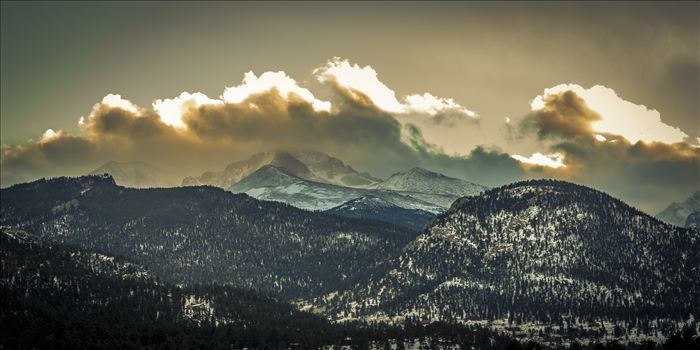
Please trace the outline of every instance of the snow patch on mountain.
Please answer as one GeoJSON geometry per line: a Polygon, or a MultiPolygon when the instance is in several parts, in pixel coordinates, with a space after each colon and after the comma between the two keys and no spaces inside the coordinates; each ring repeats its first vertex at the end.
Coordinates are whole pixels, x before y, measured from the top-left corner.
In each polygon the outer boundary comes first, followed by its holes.
{"type": "Polygon", "coordinates": [[[386,180],[371,186],[371,188],[396,191],[403,194],[420,200],[429,202],[446,208],[450,206],[454,200],[460,197],[476,195],[488,189],[488,187],[460,179],[450,177],[418,167],[415,167],[404,173],[395,173],[386,180]]]}
{"type": "Polygon", "coordinates": [[[690,227],[698,219],[692,220],[698,216],[694,213],[700,212],[700,191],[698,191],[682,202],[673,203],[664,210],[657,214],[656,218],[670,224],[682,227],[690,227]]]}
{"type": "Polygon", "coordinates": [[[210,185],[227,189],[265,166],[270,165],[285,169],[294,176],[311,181],[350,187],[365,187],[380,181],[366,173],[360,173],[340,160],[321,152],[313,151],[269,151],[255,154],[247,159],[229,164],[223,171],[215,172],[208,171],[198,176],[185,178],[182,182],[182,186],[210,185]]]}
{"type": "Polygon", "coordinates": [[[229,188],[229,191],[236,193],[245,193],[257,199],[288,203],[296,207],[309,210],[327,210],[354,199],[369,196],[381,198],[381,200],[397,207],[408,209],[416,209],[434,213],[443,212],[444,208],[392,191],[345,187],[307,180],[297,176],[287,169],[271,165],[266,165],[240,181],[229,188]]]}

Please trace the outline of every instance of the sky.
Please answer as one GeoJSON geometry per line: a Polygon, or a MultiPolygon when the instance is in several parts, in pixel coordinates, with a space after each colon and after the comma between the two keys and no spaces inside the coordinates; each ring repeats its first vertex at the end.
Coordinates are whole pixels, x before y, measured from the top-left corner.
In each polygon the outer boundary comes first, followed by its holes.
{"type": "Polygon", "coordinates": [[[700,73],[700,5],[696,2],[622,2],[618,3],[536,2],[260,2],[99,2],[1,2],[0,140],[2,144],[0,185],[5,186],[42,177],[84,174],[108,161],[145,161],[172,172],[174,179],[224,168],[226,164],[257,152],[274,149],[314,149],[334,155],[358,169],[382,177],[417,166],[492,186],[528,178],[551,177],[584,184],[610,193],[652,214],[689,196],[700,187],[700,115],[698,98],[700,73]]]}

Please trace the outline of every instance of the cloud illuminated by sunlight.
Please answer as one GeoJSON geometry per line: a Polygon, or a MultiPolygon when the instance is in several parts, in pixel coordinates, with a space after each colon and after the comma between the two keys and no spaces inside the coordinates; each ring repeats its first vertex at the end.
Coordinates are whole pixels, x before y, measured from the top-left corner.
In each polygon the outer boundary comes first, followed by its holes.
{"type": "Polygon", "coordinates": [[[333,82],[345,88],[360,92],[368,97],[376,106],[385,111],[397,114],[416,113],[424,113],[432,115],[448,111],[458,112],[471,117],[476,117],[476,113],[460,105],[451,98],[439,98],[429,93],[408,95],[403,98],[405,102],[399,101],[395,92],[379,80],[377,72],[370,66],[361,67],[357,64],[351,64],[348,60],[335,57],[327,62],[325,66],[315,69],[314,73],[320,82],[333,82]]]}
{"type": "MultiPolygon", "coordinates": [[[[99,112],[101,108],[105,107],[112,108],[119,108],[129,112],[135,114],[139,112],[139,107],[135,104],[127,99],[123,99],[120,94],[115,94],[111,93],[104,96],[102,100],[94,105],[88,118],[92,118],[99,112]]],[[[78,124],[81,126],[85,124],[85,117],[80,117],[78,124]]]]}
{"type": "Polygon", "coordinates": [[[55,131],[52,129],[47,129],[44,133],[39,140],[40,143],[50,142],[50,141],[55,139],[63,135],[64,131],[63,133],[60,129],[59,131],[55,131]]]}
{"type": "Polygon", "coordinates": [[[347,60],[336,57],[328,61],[327,65],[316,69],[314,72],[320,82],[326,82],[331,81],[336,83],[343,87],[358,91],[368,96],[376,106],[388,112],[401,113],[404,109],[403,105],[398,101],[394,92],[378,79],[376,70],[369,66],[361,67],[356,64],[352,64],[347,60]]]}
{"type": "Polygon", "coordinates": [[[330,111],[331,107],[330,102],[317,99],[308,89],[300,87],[295,80],[291,78],[283,71],[273,72],[269,71],[264,73],[258,77],[251,71],[245,73],[244,78],[241,84],[237,86],[226,88],[222,96],[224,101],[228,103],[240,103],[251,95],[269,91],[276,88],[282,96],[286,98],[291,94],[295,94],[311,104],[315,111],[330,111]]]}
{"type": "MultiPolygon", "coordinates": [[[[102,99],[101,104],[116,108],[120,108],[130,112],[135,113],[138,111],[138,107],[130,101],[122,98],[120,94],[114,94],[110,93],[102,99]]],[[[95,105],[98,106],[99,104],[95,105]]]]}
{"type": "Polygon", "coordinates": [[[198,92],[191,94],[188,92],[183,92],[179,96],[172,99],[159,99],[153,102],[152,107],[160,116],[164,123],[178,127],[184,127],[185,125],[182,120],[182,116],[190,109],[196,109],[203,105],[219,105],[224,103],[223,101],[209,98],[208,96],[202,93],[198,92]]]}
{"type": "Polygon", "coordinates": [[[460,112],[470,117],[477,117],[476,113],[458,104],[451,98],[440,98],[426,92],[422,95],[415,94],[406,96],[405,99],[407,103],[404,109],[433,115],[446,110],[451,110],[460,112]]]}
{"type": "Polygon", "coordinates": [[[553,168],[557,168],[566,167],[563,163],[564,155],[557,153],[546,155],[538,152],[533,154],[529,157],[525,157],[520,155],[512,155],[512,159],[513,158],[523,163],[532,165],[543,166],[553,168]]]}
{"type": "Polygon", "coordinates": [[[591,123],[593,130],[600,133],[608,133],[623,136],[633,144],[639,141],[650,142],[659,142],[670,143],[683,142],[688,135],[678,128],[670,126],[662,122],[660,113],[643,105],[638,105],[623,99],[612,89],[597,84],[588,90],[576,84],[561,84],[554,87],[545,89],[543,94],[536,97],[530,102],[532,111],[540,110],[545,107],[545,100],[547,96],[558,94],[565,91],[572,91],[586,102],[588,107],[600,115],[602,119],[591,123]]]}

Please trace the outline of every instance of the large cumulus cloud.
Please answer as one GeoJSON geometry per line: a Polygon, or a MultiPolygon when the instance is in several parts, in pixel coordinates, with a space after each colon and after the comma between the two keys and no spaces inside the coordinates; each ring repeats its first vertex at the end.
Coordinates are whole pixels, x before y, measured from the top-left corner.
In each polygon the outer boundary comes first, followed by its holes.
{"type": "MultiPolygon", "coordinates": [[[[375,91],[343,82],[329,73],[318,71],[316,75],[330,91],[331,101],[322,101],[283,72],[266,72],[259,76],[249,71],[240,84],[226,89],[218,99],[203,94],[185,92],[174,98],[155,100],[151,108],[141,108],[119,95],[110,94],[94,107],[88,116],[80,119],[81,135],[70,135],[60,130],[51,138],[20,145],[3,145],[2,174],[3,186],[42,176],[84,173],[108,160],[142,160],[170,169],[182,177],[213,168],[220,168],[228,162],[245,157],[255,152],[277,149],[316,149],[336,156],[359,168],[383,176],[415,166],[421,166],[490,185],[521,179],[522,171],[517,161],[490,145],[464,148],[462,153],[445,153],[444,147],[424,135],[426,128],[420,126],[421,118],[436,125],[474,127],[475,114],[451,99],[439,98],[427,93],[408,96],[398,103],[401,109],[382,108],[375,91]]],[[[346,61],[333,59],[325,66],[346,65],[346,61]]],[[[348,73],[337,71],[338,76],[348,73]]]]}
{"type": "Polygon", "coordinates": [[[686,197],[700,187],[700,147],[683,141],[687,136],[679,130],[662,124],[657,112],[629,106],[630,102],[622,101],[628,108],[615,108],[616,101],[607,100],[603,105],[592,96],[573,92],[581,87],[573,89],[557,89],[533,100],[533,111],[524,117],[520,124],[523,133],[536,135],[550,158],[557,157],[562,166],[555,167],[531,162],[522,163],[532,172],[592,185],[618,196],[652,213],[675,199],[686,197]],[[643,114],[638,116],[630,115],[635,110],[643,114]],[[603,113],[593,110],[596,105],[603,113]],[[652,127],[644,127],[651,124],[659,124],[652,127]],[[615,111],[624,114],[616,116],[615,111]]]}

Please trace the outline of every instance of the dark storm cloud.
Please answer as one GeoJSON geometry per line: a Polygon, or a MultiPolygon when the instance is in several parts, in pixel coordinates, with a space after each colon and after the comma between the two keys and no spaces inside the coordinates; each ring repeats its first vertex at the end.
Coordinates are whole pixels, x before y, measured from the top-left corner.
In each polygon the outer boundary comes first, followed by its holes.
{"type": "Polygon", "coordinates": [[[89,140],[81,137],[70,136],[64,132],[59,132],[51,138],[45,138],[39,141],[25,145],[2,145],[2,187],[32,178],[57,175],[70,172],[76,166],[87,161],[94,160],[97,150],[89,140]]]}

